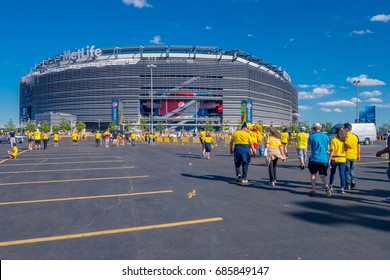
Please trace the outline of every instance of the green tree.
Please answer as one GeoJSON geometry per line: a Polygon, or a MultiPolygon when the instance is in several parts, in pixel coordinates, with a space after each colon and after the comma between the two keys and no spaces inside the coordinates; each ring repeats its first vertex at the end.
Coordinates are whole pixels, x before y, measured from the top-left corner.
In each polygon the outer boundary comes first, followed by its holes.
{"type": "Polygon", "coordinates": [[[67,132],[71,130],[71,126],[69,121],[64,118],[62,118],[61,121],[60,125],[60,129],[64,131],[68,131],[67,132]]]}
{"type": "Polygon", "coordinates": [[[86,128],[86,124],[83,122],[77,122],[76,125],[76,129],[79,133],[80,132],[84,129],[86,128]]]}
{"type": "Polygon", "coordinates": [[[25,128],[27,131],[35,131],[37,127],[35,123],[30,121],[31,122],[26,123],[25,128]]]}
{"type": "Polygon", "coordinates": [[[158,121],[158,122],[155,128],[156,131],[160,132],[164,130],[163,122],[162,121],[158,121]]]}
{"type": "Polygon", "coordinates": [[[114,122],[112,120],[109,125],[109,130],[119,130],[120,128],[120,126],[114,122]]]}
{"type": "Polygon", "coordinates": [[[61,129],[60,125],[56,124],[52,126],[52,131],[58,133],[61,129]]]}
{"type": "Polygon", "coordinates": [[[324,124],[322,124],[322,130],[325,132],[329,132],[330,130],[333,126],[332,122],[327,122],[324,124]]]}
{"type": "Polygon", "coordinates": [[[230,122],[226,121],[222,123],[221,125],[221,129],[224,133],[225,132],[229,131],[229,123],[230,122]]]}
{"type": "Polygon", "coordinates": [[[49,132],[50,130],[50,125],[48,121],[46,120],[42,121],[42,122],[39,127],[40,131],[45,132],[49,132]]]}
{"type": "Polygon", "coordinates": [[[144,131],[145,131],[149,130],[149,126],[148,121],[145,117],[141,116],[140,121],[140,129],[144,131]]]}
{"type": "Polygon", "coordinates": [[[132,121],[131,120],[127,120],[126,122],[125,120],[125,125],[124,127],[126,131],[131,130],[134,128],[134,125],[132,121]]]}
{"type": "Polygon", "coordinates": [[[15,131],[16,129],[16,127],[12,120],[13,119],[9,119],[9,120],[5,125],[6,132],[7,131],[15,131]]]}
{"type": "Polygon", "coordinates": [[[385,133],[389,133],[390,131],[390,124],[388,123],[383,123],[382,126],[379,127],[379,131],[385,133]]]}
{"type": "Polygon", "coordinates": [[[214,128],[210,122],[206,122],[205,127],[206,131],[210,131],[210,132],[214,131],[214,128]]]}

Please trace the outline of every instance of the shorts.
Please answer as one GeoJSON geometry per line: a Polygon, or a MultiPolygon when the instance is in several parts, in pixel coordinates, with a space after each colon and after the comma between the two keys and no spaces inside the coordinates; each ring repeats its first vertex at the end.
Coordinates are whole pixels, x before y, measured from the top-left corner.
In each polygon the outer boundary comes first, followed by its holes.
{"type": "Polygon", "coordinates": [[[328,164],[328,163],[321,162],[309,161],[308,168],[311,174],[316,174],[317,172],[321,175],[327,176],[328,164]]]}
{"type": "Polygon", "coordinates": [[[305,148],[297,148],[297,150],[298,158],[301,159],[306,160],[307,158],[307,149],[305,148]]]}
{"type": "Polygon", "coordinates": [[[41,140],[35,140],[35,144],[37,145],[41,145],[41,140]]]}

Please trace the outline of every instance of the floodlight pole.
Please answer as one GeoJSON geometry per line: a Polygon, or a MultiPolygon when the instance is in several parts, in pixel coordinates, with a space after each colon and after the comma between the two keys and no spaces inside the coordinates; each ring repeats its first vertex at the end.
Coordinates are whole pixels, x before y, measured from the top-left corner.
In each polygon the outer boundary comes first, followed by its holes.
{"type": "Polygon", "coordinates": [[[358,92],[358,85],[360,82],[360,80],[354,80],[353,82],[356,86],[356,121],[357,123],[361,122],[359,120],[359,107],[358,92]]]}
{"type": "Polygon", "coordinates": [[[156,65],[154,64],[148,64],[147,67],[150,68],[151,74],[151,106],[151,133],[153,136],[154,129],[153,125],[154,121],[154,109],[153,102],[154,104],[153,95],[153,68],[156,68],[156,65]]]}

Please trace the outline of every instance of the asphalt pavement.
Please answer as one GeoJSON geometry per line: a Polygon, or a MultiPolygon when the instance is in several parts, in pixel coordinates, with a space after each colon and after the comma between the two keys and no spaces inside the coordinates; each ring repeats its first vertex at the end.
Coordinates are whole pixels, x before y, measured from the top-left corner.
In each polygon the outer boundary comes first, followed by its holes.
{"type": "MultiPolygon", "coordinates": [[[[288,161],[277,165],[277,183],[275,187],[268,186],[268,171],[264,158],[254,158],[249,168],[249,186],[242,186],[236,183],[233,160],[226,145],[217,145],[209,160],[201,158],[200,145],[160,144],[152,146],[138,142],[136,146],[127,145],[116,147],[95,147],[94,138],[79,142],[79,146],[73,148],[70,138],[62,138],[57,149],[50,143],[47,150],[27,150],[27,142],[19,145],[20,153],[16,160],[7,160],[6,152],[10,144],[0,143],[0,260],[60,259],[164,260],[223,259],[252,260],[390,260],[390,204],[383,199],[390,195],[390,186],[386,174],[387,158],[375,158],[374,153],[384,147],[384,141],[362,147],[362,159],[356,166],[357,189],[344,194],[334,193],[332,197],[326,197],[324,187],[319,184],[317,197],[309,197],[310,175],[308,170],[299,170],[296,150],[290,148],[288,161]]],[[[337,174],[335,188],[339,189],[339,179],[337,174]]]]}

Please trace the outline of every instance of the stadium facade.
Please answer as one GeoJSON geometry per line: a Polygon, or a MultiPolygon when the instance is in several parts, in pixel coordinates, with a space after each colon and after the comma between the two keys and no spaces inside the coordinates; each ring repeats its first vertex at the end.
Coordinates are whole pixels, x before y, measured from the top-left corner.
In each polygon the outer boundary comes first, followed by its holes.
{"type": "Polygon", "coordinates": [[[153,114],[153,123],[163,123],[172,128],[199,125],[209,122],[213,124],[230,123],[239,123],[241,118],[241,101],[246,100],[252,101],[253,122],[261,121],[265,124],[283,124],[288,125],[295,122],[298,115],[298,95],[287,72],[258,58],[238,50],[224,50],[215,47],[167,46],[138,46],[107,48],[87,47],[72,51],[65,51],[61,54],[43,61],[35,66],[28,75],[24,76],[20,82],[20,118],[21,122],[35,119],[35,115],[47,112],[58,112],[76,115],[79,122],[85,122],[88,129],[96,129],[98,125],[112,121],[112,101],[117,98],[123,105],[123,121],[139,122],[141,117],[150,120],[153,114]]]}

